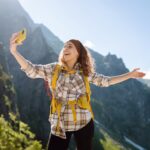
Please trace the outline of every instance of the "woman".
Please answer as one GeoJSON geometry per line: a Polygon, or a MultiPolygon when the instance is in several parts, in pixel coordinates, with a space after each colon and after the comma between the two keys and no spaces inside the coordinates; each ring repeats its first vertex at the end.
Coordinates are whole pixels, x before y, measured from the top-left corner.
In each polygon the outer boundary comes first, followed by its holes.
{"type": "Polygon", "coordinates": [[[20,65],[21,66],[21,70],[25,72],[28,77],[33,78],[42,78],[47,81],[49,86],[52,90],[53,97],[52,102],[52,111],[49,120],[51,124],[51,133],[49,138],[48,147],[49,150],[67,150],[71,136],[74,134],[75,139],[78,150],[92,150],[92,140],[94,133],[94,129],[93,116],[91,108],[89,103],[86,103],[89,95],[90,90],[86,83],[92,83],[98,86],[107,87],[111,85],[116,84],[131,78],[141,78],[146,74],[142,72],[138,72],[139,68],[136,68],[132,71],[121,75],[115,76],[106,76],[102,74],[96,73],[94,69],[94,61],[89,52],[82,44],[79,40],[72,39],[66,42],[60,53],[59,57],[58,62],[50,63],[45,65],[37,64],[33,64],[28,60],[25,59],[17,50],[17,45],[15,42],[18,33],[14,33],[10,40],[10,50],[12,54],[20,65]],[[59,69],[59,76],[57,73],[57,82],[54,88],[52,82],[53,84],[54,79],[53,77],[56,65],[60,66],[59,69]],[[85,108],[81,107],[85,104],[87,104],[85,108]],[[86,102],[85,101],[85,96],[87,97],[86,102]],[[87,78],[89,80],[83,80],[87,78]],[[80,99],[80,104],[78,103],[80,99]]]}

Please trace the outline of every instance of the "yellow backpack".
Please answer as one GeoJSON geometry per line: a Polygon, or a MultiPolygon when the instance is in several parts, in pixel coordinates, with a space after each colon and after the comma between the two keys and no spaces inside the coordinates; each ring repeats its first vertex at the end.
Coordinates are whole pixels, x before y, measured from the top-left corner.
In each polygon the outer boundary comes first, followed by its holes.
{"type": "MultiPolygon", "coordinates": [[[[94,119],[94,115],[92,111],[92,109],[90,103],[90,98],[91,92],[89,83],[88,78],[88,77],[84,75],[85,76],[83,76],[86,89],[86,96],[81,96],[76,100],[68,100],[67,103],[71,108],[72,110],[74,122],[76,123],[76,113],[74,104],[75,106],[76,104],[80,107],[84,109],[88,109],[91,113],[93,119],[94,119]]],[[[55,100],[54,94],[53,94],[56,88],[56,84],[59,74],[61,70],[61,66],[58,64],[56,64],[56,65],[53,72],[52,77],[51,85],[52,89],[52,99],[50,109],[50,118],[53,113],[57,112],[58,116],[57,130],[59,127],[60,116],[62,104],[59,100],[59,103],[56,98],[55,100]]]]}

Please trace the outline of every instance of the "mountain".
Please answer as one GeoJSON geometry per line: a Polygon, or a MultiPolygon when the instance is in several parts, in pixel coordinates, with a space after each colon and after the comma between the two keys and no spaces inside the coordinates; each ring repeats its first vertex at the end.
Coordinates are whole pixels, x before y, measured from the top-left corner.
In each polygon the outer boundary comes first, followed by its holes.
{"type": "Polygon", "coordinates": [[[150,79],[139,79],[139,81],[145,84],[149,87],[150,87],[150,79]]]}
{"type": "MultiPolygon", "coordinates": [[[[9,51],[9,39],[12,33],[20,30],[25,27],[27,30],[27,38],[22,46],[19,47],[18,51],[27,59],[33,63],[42,64],[50,63],[56,61],[57,61],[59,53],[64,43],[48,29],[43,25],[34,23],[30,17],[17,0],[0,0],[0,16],[1,20],[0,29],[0,45],[3,45],[3,50],[0,50],[0,55],[1,57],[0,62],[5,67],[2,69],[11,75],[11,81],[16,92],[16,98],[13,103],[17,105],[20,116],[20,120],[26,123],[30,126],[32,132],[36,134],[36,138],[42,141],[42,144],[45,146],[47,142],[50,130],[50,125],[48,120],[50,101],[44,88],[44,83],[42,79],[36,79],[34,80],[27,77],[24,72],[21,71],[19,65],[9,51]]],[[[109,87],[108,88],[91,85],[92,95],[92,105],[96,120],[100,126],[95,127],[94,148],[95,150],[104,149],[111,145],[112,149],[116,142],[118,146],[116,149],[135,149],[135,147],[124,138],[126,137],[135,143],[146,149],[150,149],[150,100],[150,88],[139,81],[135,79],[130,79],[126,81],[109,87]]],[[[96,71],[103,74],[113,76],[128,72],[129,71],[121,58],[119,58],[114,54],[109,53],[105,56],[104,56],[93,50],[89,49],[96,62],[96,71]]],[[[0,105],[0,110],[5,109],[3,105],[0,105]]],[[[70,143],[70,149],[75,148],[70,143]]]]}
{"type": "Polygon", "coordinates": [[[1,107],[0,111],[0,115],[3,114],[3,115],[8,121],[9,117],[9,112],[11,111],[17,115],[18,115],[18,110],[16,99],[17,99],[16,96],[16,92],[13,85],[11,81],[11,76],[12,75],[8,74],[8,68],[6,63],[5,50],[2,45],[1,43],[0,45],[0,109],[1,107]]]}

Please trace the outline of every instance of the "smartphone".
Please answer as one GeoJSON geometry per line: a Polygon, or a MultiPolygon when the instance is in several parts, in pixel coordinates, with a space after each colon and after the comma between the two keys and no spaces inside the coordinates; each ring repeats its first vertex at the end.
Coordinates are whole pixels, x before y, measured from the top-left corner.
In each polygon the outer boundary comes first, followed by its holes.
{"type": "Polygon", "coordinates": [[[15,43],[21,44],[26,38],[26,29],[25,28],[20,31],[19,32],[16,38],[15,43]]]}

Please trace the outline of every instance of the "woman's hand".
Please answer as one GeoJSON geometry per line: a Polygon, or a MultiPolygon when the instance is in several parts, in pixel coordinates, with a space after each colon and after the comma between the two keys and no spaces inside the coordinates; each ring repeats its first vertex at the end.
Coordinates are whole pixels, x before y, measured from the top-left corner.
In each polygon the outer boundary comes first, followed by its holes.
{"type": "Polygon", "coordinates": [[[20,44],[21,43],[17,43],[15,42],[17,37],[18,37],[19,33],[20,32],[15,32],[17,33],[13,33],[10,39],[10,52],[12,53],[17,51],[17,47],[18,45],[22,45],[22,43],[20,44]]]}
{"type": "Polygon", "coordinates": [[[137,71],[141,68],[134,68],[136,69],[132,69],[134,70],[130,72],[130,77],[133,78],[141,78],[145,76],[145,74],[146,73],[142,72],[137,71]]]}

